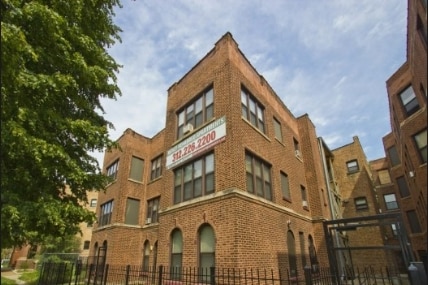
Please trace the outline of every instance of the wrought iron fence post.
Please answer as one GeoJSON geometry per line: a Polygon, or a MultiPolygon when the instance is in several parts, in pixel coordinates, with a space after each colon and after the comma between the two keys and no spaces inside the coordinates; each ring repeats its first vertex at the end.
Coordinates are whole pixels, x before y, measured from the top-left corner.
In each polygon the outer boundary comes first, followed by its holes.
{"type": "Polygon", "coordinates": [[[126,268],[125,281],[125,285],[128,285],[129,283],[130,269],[130,265],[127,265],[126,268]]]}
{"type": "Polygon", "coordinates": [[[87,273],[87,285],[90,285],[92,275],[94,271],[94,264],[90,264],[89,269],[89,273],[87,273]]]}
{"type": "Polygon", "coordinates": [[[163,265],[161,265],[159,266],[158,279],[158,285],[162,285],[163,268],[163,265]]]}
{"type": "Polygon", "coordinates": [[[109,264],[103,266],[102,284],[107,284],[108,275],[109,269],[109,264]]]}
{"type": "Polygon", "coordinates": [[[312,269],[310,265],[306,265],[304,268],[305,285],[310,285],[314,284],[312,282],[312,275],[311,273],[312,269]]]}
{"type": "Polygon", "coordinates": [[[210,280],[210,284],[212,285],[215,285],[216,284],[215,277],[215,267],[210,267],[210,278],[211,276],[210,280]]]}

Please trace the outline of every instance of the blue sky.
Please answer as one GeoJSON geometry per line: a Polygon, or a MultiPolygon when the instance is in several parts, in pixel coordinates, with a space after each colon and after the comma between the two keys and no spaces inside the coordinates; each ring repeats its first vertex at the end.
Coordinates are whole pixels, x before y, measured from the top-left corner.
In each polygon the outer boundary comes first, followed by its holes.
{"type": "MultiPolygon", "coordinates": [[[[115,125],[115,129],[110,131],[111,138],[117,139],[128,127],[149,138],[165,127],[167,89],[178,80],[214,47],[215,43],[227,32],[231,33],[242,51],[259,73],[263,75],[285,104],[296,117],[307,113],[316,127],[317,135],[323,137],[331,149],[350,143],[353,136],[358,136],[369,161],[384,156],[382,137],[390,132],[388,102],[385,82],[406,60],[407,0],[229,0],[166,0],[162,1],[144,0],[122,0],[123,8],[116,10],[115,22],[122,28],[122,42],[111,47],[109,52],[123,67],[118,75],[118,83],[123,94],[116,101],[102,100],[106,112],[105,117],[115,125]]],[[[98,154],[101,165],[103,156],[98,154]]]]}

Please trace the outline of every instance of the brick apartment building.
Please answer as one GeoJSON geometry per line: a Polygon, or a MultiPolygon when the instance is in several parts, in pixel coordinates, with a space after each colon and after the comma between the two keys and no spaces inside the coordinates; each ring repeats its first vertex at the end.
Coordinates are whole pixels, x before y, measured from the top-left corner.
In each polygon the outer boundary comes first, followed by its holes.
{"type": "MultiPolygon", "coordinates": [[[[415,259],[422,260],[427,264],[427,108],[427,0],[408,0],[407,61],[386,81],[390,113],[391,132],[382,138],[386,157],[371,162],[373,169],[378,173],[376,181],[380,205],[382,212],[400,211],[406,226],[415,259]]],[[[394,238],[394,229],[386,235],[388,239],[394,238]]]]}
{"type": "MultiPolygon", "coordinates": [[[[118,140],[121,149],[104,153],[104,171],[114,179],[105,192],[100,192],[97,209],[98,221],[93,230],[90,256],[104,256],[106,263],[141,265],[145,267],[159,265],[182,267],[259,268],[288,268],[292,274],[306,265],[316,268],[320,264],[326,265],[328,261],[322,222],[342,215],[343,209],[338,184],[332,183],[326,177],[334,177],[333,154],[316,134],[315,128],[308,115],[296,117],[290,112],[268,83],[254,68],[241,51],[230,33],[226,33],[215,45],[213,49],[176,83],[169,87],[165,128],[149,139],[128,128],[118,140]]],[[[350,200],[365,196],[371,214],[374,208],[371,194],[358,191],[356,198],[349,193],[350,200]]],[[[356,174],[366,192],[374,188],[365,188],[370,182],[370,176],[356,174]]],[[[361,168],[367,164],[364,157],[356,157],[361,168]]],[[[347,168],[346,160],[335,168],[347,168]]]]}
{"type": "MultiPolygon", "coordinates": [[[[353,142],[332,150],[333,158],[333,167],[335,170],[335,181],[340,187],[339,191],[341,198],[342,205],[341,210],[341,218],[365,217],[377,215],[379,210],[376,198],[375,188],[372,182],[373,176],[371,169],[358,137],[354,136],[353,142]]],[[[379,227],[361,227],[354,231],[346,231],[346,235],[342,236],[344,245],[350,247],[363,247],[383,245],[384,243],[382,232],[379,227]]],[[[357,267],[364,267],[369,259],[372,264],[384,264],[388,256],[388,250],[382,249],[376,250],[356,250],[351,253],[341,252],[346,263],[351,263],[357,267]]]]}

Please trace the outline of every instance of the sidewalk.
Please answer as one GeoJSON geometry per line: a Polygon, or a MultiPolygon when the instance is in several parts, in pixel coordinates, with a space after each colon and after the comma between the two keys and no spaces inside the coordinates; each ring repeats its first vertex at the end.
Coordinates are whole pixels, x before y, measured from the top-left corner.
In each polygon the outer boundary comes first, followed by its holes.
{"type": "Polygon", "coordinates": [[[18,279],[22,274],[22,273],[16,270],[12,270],[10,271],[3,271],[1,272],[1,276],[12,280],[16,281],[17,284],[27,284],[23,281],[18,279]]]}

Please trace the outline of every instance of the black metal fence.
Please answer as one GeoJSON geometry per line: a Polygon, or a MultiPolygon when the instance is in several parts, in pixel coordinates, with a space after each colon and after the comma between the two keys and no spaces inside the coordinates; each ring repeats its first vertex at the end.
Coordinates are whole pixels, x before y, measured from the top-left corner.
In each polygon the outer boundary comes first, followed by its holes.
{"type": "Polygon", "coordinates": [[[282,271],[254,269],[229,269],[212,267],[208,268],[173,268],[161,266],[142,269],[140,266],[115,266],[111,265],[99,266],[77,262],[75,263],[44,263],[41,268],[38,285],[74,284],[99,285],[135,285],[139,284],[164,285],[183,285],[187,284],[197,285],[201,284],[218,285],[228,284],[237,285],[266,285],[328,285],[351,284],[355,285],[364,284],[406,284],[388,268],[376,270],[372,267],[354,269],[352,276],[344,276],[338,280],[329,268],[320,268],[315,274],[309,267],[291,276],[287,270],[282,271]]]}

